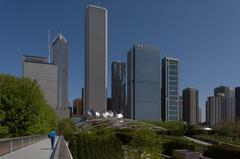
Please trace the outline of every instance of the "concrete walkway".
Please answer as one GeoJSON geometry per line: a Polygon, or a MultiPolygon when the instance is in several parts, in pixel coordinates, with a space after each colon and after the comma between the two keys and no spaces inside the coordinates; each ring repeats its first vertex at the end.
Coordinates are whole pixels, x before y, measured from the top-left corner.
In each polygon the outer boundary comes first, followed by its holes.
{"type": "Polygon", "coordinates": [[[185,136],[184,135],[185,138],[192,141],[193,142],[204,145],[209,146],[213,144],[203,141],[193,138],[185,136]]]}
{"type": "MultiPolygon", "coordinates": [[[[28,146],[22,149],[17,150],[11,153],[5,155],[1,157],[0,158],[1,159],[49,159],[53,150],[51,149],[51,145],[50,140],[51,139],[47,138],[43,140],[42,140],[39,142],[28,146]]],[[[56,138],[55,145],[57,142],[58,138],[56,138]]]]}

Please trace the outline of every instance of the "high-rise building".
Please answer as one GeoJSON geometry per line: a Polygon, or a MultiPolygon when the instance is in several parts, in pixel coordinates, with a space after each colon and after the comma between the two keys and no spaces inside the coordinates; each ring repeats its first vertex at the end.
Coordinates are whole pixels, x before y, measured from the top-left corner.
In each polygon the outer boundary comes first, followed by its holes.
{"type": "Polygon", "coordinates": [[[23,76],[31,79],[36,80],[42,90],[44,94],[45,99],[50,106],[55,110],[57,107],[57,85],[58,81],[57,74],[57,65],[48,63],[48,59],[45,57],[41,57],[24,55],[23,58],[23,76]]]}
{"type": "Polygon", "coordinates": [[[73,115],[79,115],[77,116],[82,115],[83,115],[83,110],[82,99],[76,98],[78,99],[73,100],[73,115]]]}
{"type": "Polygon", "coordinates": [[[214,95],[217,96],[219,94],[223,94],[222,109],[221,107],[223,114],[222,112],[221,121],[224,122],[234,122],[236,118],[236,113],[235,96],[235,90],[232,88],[225,86],[220,86],[214,89],[214,95]]]}
{"type": "Polygon", "coordinates": [[[236,87],[235,90],[235,98],[236,112],[236,121],[239,122],[240,122],[240,87],[236,87]]]}
{"type": "Polygon", "coordinates": [[[126,64],[123,62],[115,61],[113,62],[112,63],[112,85],[111,89],[112,99],[112,110],[113,112],[118,114],[119,113],[124,114],[122,115],[126,116],[126,98],[125,100],[126,94],[126,64]]]}
{"type": "Polygon", "coordinates": [[[162,120],[165,121],[178,121],[179,119],[179,61],[178,59],[166,57],[162,61],[162,102],[161,106],[162,110],[161,109],[162,115],[162,120]]]}
{"type": "Polygon", "coordinates": [[[86,110],[87,111],[92,109],[97,112],[102,112],[106,110],[107,94],[107,53],[108,49],[107,36],[107,10],[101,7],[92,5],[88,5],[86,9],[85,16],[85,86],[84,90],[85,96],[84,102],[86,110]]]}
{"type": "Polygon", "coordinates": [[[183,121],[183,101],[182,96],[179,96],[179,121],[183,121]]]}
{"type": "Polygon", "coordinates": [[[57,105],[58,109],[67,109],[68,105],[68,43],[64,36],[60,33],[53,41],[52,43],[53,59],[53,64],[57,65],[58,69],[58,80],[57,84],[58,88],[57,95],[57,105]]]}
{"type": "Polygon", "coordinates": [[[206,123],[210,125],[214,125],[219,124],[222,122],[222,114],[225,112],[222,112],[223,99],[224,95],[225,94],[217,94],[216,96],[212,96],[208,97],[206,104],[206,123]]]}
{"type": "Polygon", "coordinates": [[[159,48],[154,47],[149,45],[138,44],[134,44],[132,48],[128,53],[127,62],[127,117],[132,119],[141,120],[161,120],[161,102],[160,71],[160,53],[159,48]]]}
{"type": "Polygon", "coordinates": [[[183,93],[183,120],[187,122],[187,124],[193,125],[197,125],[199,122],[199,93],[197,89],[195,88],[191,88],[187,87],[189,88],[184,89],[182,95],[183,93]]]}

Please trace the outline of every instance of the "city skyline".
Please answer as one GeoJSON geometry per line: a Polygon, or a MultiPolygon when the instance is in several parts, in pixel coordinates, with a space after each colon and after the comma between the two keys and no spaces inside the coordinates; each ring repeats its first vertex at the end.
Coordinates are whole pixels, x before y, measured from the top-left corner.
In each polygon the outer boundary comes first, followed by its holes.
{"type": "MultiPolygon", "coordinates": [[[[134,41],[145,42],[160,47],[160,52],[163,57],[167,56],[172,57],[179,58],[181,62],[181,68],[180,90],[185,87],[192,86],[199,88],[200,98],[200,106],[205,111],[205,102],[207,97],[213,93],[213,88],[220,85],[228,85],[232,87],[236,87],[240,85],[240,77],[233,71],[227,71],[238,67],[237,61],[240,48],[238,48],[239,26],[235,19],[239,19],[236,13],[237,11],[237,0],[226,4],[219,0],[219,5],[215,6],[213,2],[196,2],[196,4],[186,2],[179,6],[179,2],[172,3],[139,1],[129,2],[116,2],[115,6],[112,2],[106,1],[99,4],[111,10],[109,32],[109,57],[108,68],[110,68],[110,62],[114,60],[120,60],[126,62],[126,52],[134,41]],[[119,23],[117,20],[121,9],[127,9],[132,7],[136,2],[136,13],[129,14],[129,18],[122,18],[119,23]],[[159,20],[149,20],[148,17],[154,14],[160,14],[159,20]],[[232,57],[231,62],[223,67],[224,61],[227,57],[232,57]],[[144,21],[155,24],[160,29],[141,23],[144,21]],[[170,20],[167,22],[168,17],[163,15],[168,13],[180,6],[178,10],[168,15],[170,20]],[[190,11],[194,14],[186,18],[181,17],[190,11]],[[147,5],[144,11],[145,16],[140,12],[143,5],[147,5]],[[222,73],[228,73],[229,77],[222,77],[222,73]],[[137,24],[135,29],[128,26],[132,24],[137,24]],[[215,58],[214,65],[210,59],[208,58],[215,58]],[[134,23],[128,19],[135,17],[134,23]],[[179,28],[175,28],[170,24],[176,24],[179,28]],[[124,33],[130,34],[128,36],[120,35],[124,33]],[[205,38],[210,34],[209,41],[205,38]],[[189,33],[186,29],[191,26],[189,33]],[[182,43],[178,37],[183,38],[182,43]],[[118,28],[121,33],[116,33],[118,28]],[[202,32],[205,36],[199,36],[202,32]],[[201,64],[203,60],[205,67],[201,64]],[[153,11],[148,10],[149,6],[153,11]],[[205,13],[199,9],[204,9],[205,13]],[[159,27],[160,23],[164,27],[159,27]],[[119,36],[121,40],[116,40],[119,36]],[[200,8],[195,11],[194,8],[200,8]],[[176,18],[180,17],[180,21],[176,18]],[[224,20],[224,23],[219,22],[224,20]],[[124,23],[120,25],[121,22],[126,22],[124,23]],[[234,21],[226,20],[229,19],[234,21]]],[[[47,8],[48,1],[34,3],[24,1],[20,3],[15,1],[16,5],[12,8],[11,5],[14,1],[2,2],[0,6],[2,13],[0,17],[3,21],[1,30],[2,36],[0,40],[1,44],[0,48],[2,57],[0,71],[2,73],[9,73],[14,75],[21,76],[22,72],[21,67],[21,57],[24,53],[39,56],[47,56],[48,51],[47,40],[47,28],[51,29],[51,35],[55,35],[55,32],[63,31],[70,43],[69,50],[69,63],[71,63],[69,67],[70,76],[69,83],[69,100],[80,97],[83,84],[83,69],[81,69],[83,61],[83,42],[84,36],[82,35],[84,22],[83,18],[85,6],[89,3],[97,4],[93,1],[83,2],[69,2],[68,7],[75,5],[80,8],[74,7],[72,13],[68,8],[69,14],[65,15],[66,20],[65,25],[58,23],[59,19],[54,19],[54,14],[47,16],[50,11],[51,5],[56,4],[52,1],[47,8]],[[39,5],[46,8],[48,12],[42,14],[46,16],[39,15],[40,11],[34,8],[39,5]],[[23,23],[27,20],[34,21],[34,15],[41,19],[37,24],[23,23]],[[33,12],[33,16],[29,15],[22,19],[21,15],[29,14],[33,12]],[[12,9],[16,9],[15,14],[10,13],[12,9]],[[74,18],[66,19],[70,15],[74,15],[74,18]],[[77,64],[79,70],[72,69],[77,64]],[[20,15],[14,15],[24,10],[20,15]],[[16,29],[11,26],[20,26],[16,29]],[[21,34],[26,34],[23,39],[21,34]],[[73,27],[76,23],[78,28],[73,27]],[[20,36],[22,41],[17,40],[20,36]],[[67,27],[69,21],[71,26],[67,27]],[[37,37],[36,41],[31,39],[37,37]],[[44,26],[39,24],[44,22],[44,26]],[[47,24],[44,19],[49,22],[47,24]],[[11,21],[16,18],[16,21],[11,21]],[[9,62],[11,58],[12,62],[9,62]]],[[[111,92],[110,85],[110,73],[108,73],[108,97],[111,92]]],[[[58,6],[63,6],[60,0],[58,6]]]]}

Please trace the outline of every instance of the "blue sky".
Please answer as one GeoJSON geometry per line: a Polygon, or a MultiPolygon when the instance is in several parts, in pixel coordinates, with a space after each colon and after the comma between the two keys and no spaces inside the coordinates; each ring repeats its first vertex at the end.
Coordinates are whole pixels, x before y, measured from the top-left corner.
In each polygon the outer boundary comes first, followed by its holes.
{"type": "Polygon", "coordinates": [[[50,28],[52,39],[61,31],[69,42],[69,96],[70,100],[80,97],[83,85],[84,47],[84,13],[86,4],[99,4],[108,9],[109,21],[108,29],[109,39],[108,44],[109,48],[108,57],[109,72],[108,93],[110,96],[110,65],[113,60],[119,60],[126,61],[126,56],[127,52],[134,42],[139,42],[149,44],[160,47],[161,58],[166,56],[179,58],[181,70],[180,75],[180,89],[184,88],[188,86],[199,88],[200,98],[200,106],[204,109],[206,97],[213,94],[213,88],[222,85],[232,86],[233,87],[240,86],[240,75],[239,71],[240,65],[240,1],[236,0],[127,0],[20,0],[0,0],[0,73],[7,73],[18,76],[22,76],[22,55],[26,54],[42,56],[47,56],[48,50],[48,39],[47,30],[50,28]]]}

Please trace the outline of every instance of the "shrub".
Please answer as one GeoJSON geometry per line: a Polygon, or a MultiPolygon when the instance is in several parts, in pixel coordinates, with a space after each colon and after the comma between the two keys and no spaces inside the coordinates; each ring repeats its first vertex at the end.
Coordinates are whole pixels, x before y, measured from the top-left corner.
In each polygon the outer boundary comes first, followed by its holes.
{"type": "Polygon", "coordinates": [[[221,145],[212,145],[211,147],[210,145],[206,151],[204,151],[204,156],[209,157],[215,159],[239,159],[240,154],[240,150],[236,151],[238,150],[227,149],[226,147],[222,147],[221,145]]]}
{"type": "Polygon", "coordinates": [[[187,141],[183,139],[177,138],[166,138],[164,143],[163,144],[163,154],[167,155],[172,156],[173,150],[178,149],[183,149],[194,150],[194,145],[187,141]]]}
{"type": "Polygon", "coordinates": [[[77,128],[76,127],[72,120],[68,118],[66,118],[62,119],[59,123],[58,128],[59,133],[62,134],[63,134],[64,138],[68,141],[69,141],[71,137],[72,137],[77,128]]]}
{"type": "Polygon", "coordinates": [[[123,153],[122,144],[120,141],[113,132],[110,132],[101,131],[97,132],[82,132],[74,135],[69,142],[69,148],[72,154],[74,159],[119,159],[123,158],[123,153]]]}

